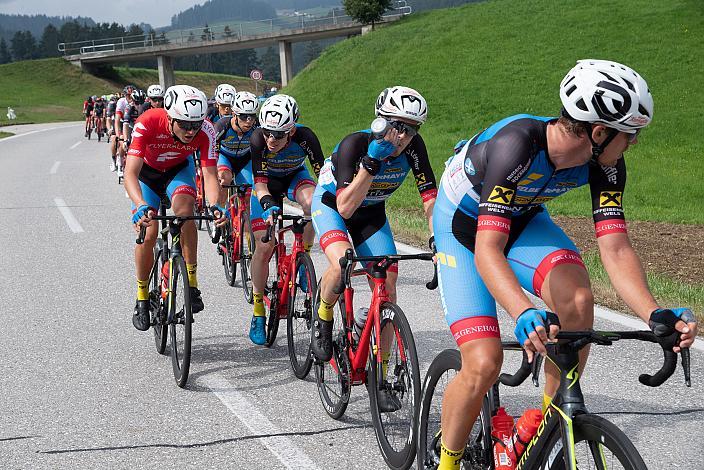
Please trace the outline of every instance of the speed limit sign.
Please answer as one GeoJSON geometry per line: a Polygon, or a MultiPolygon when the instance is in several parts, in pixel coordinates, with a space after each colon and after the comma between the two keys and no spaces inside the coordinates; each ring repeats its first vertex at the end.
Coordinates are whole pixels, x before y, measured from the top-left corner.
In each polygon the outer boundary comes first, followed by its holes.
{"type": "Polygon", "coordinates": [[[262,80],[263,76],[263,74],[261,70],[259,69],[252,69],[250,73],[250,78],[254,80],[262,80]]]}

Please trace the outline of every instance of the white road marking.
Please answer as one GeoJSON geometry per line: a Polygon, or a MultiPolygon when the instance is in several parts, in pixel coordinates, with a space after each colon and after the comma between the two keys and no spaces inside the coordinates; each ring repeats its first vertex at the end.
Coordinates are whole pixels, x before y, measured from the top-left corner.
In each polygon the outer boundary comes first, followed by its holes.
{"type": "Polygon", "coordinates": [[[77,142],[70,147],[71,150],[76,148],[76,147],[82,143],[82,141],[79,141],[77,142]]]}
{"type": "Polygon", "coordinates": [[[23,137],[29,135],[41,132],[44,132],[58,129],[62,129],[77,126],[75,125],[71,126],[65,126],[53,127],[45,129],[42,129],[31,131],[24,133],[14,135],[0,139],[0,143],[2,143],[19,137],[23,137]]]}
{"type": "Polygon", "coordinates": [[[66,204],[64,200],[59,198],[54,198],[54,201],[57,207],[63,216],[69,227],[74,233],[79,233],[84,232],[83,228],[75,217],[72,213],[70,209],[66,204]]]}
{"type": "Polygon", "coordinates": [[[56,174],[60,165],[61,162],[60,161],[56,161],[52,167],[50,171],[50,174],[56,174]]]}
{"type": "MultiPolygon", "coordinates": [[[[637,330],[648,329],[644,322],[638,318],[620,313],[595,304],[594,310],[595,316],[600,319],[613,322],[630,329],[637,330]]],[[[425,252],[425,251],[395,240],[395,244],[399,253],[408,254],[417,254],[425,252]]],[[[690,348],[704,352],[704,342],[701,338],[697,338],[690,348]]],[[[288,211],[295,214],[302,215],[302,211],[294,206],[286,205],[288,211]]],[[[533,300],[538,298],[526,291],[533,300]]]]}
{"type": "Polygon", "coordinates": [[[277,458],[288,469],[314,469],[318,468],[312,460],[286,436],[275,436],[275,434],[281,434],[281,430],[272,423],[241,393],[234,389],[232,385],[222,376],[218,374],[210,374],[197,380],[207,386],[251,432],[260,435],[273,435],[269,437],[263,437],[259,439],[277,458]]]}

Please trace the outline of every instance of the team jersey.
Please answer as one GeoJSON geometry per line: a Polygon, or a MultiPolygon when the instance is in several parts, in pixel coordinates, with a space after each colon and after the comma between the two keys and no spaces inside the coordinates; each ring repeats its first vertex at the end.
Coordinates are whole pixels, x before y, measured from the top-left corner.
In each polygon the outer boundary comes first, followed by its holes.
{"type": "MultiPolygon", "coordinates": [[[[424,202],[437,197],[437,187],[435,177],[428,156],[426,147],[421,136],[417,134],[410,142],[403,152],[394,158],[388,158],[382,161],[379,173],[373,177],[370,188],[360,206],[366,206],[383,202],[403,183],[409,171],[413,172],[417,188],[424,202]]],[[[331,156],[326,159],[323,167],[320,172],[319,183],[326,191],[336,196],[351,184],[359,169],[361,160],[367,153],[368,146],[372,139],[371,130],[367,129],[353,133],[344,138],[335,148],[331,156]]]]}
{"type": "Polygon", "coordinates": [[[165,171],[187,159],[190,155],[199,150],[201,167],[216,166],[218,155],[216,149],[216,138],[215,131],[211,123],[204,121],[200,130],[189,144],[182,144],[173,138],[169,125],[166,110],[162,108],[156,108],[148,111],[138,118],[135,124],[131,143],[128,154],[144,159],[144,164],[161,171],[165,171]]]}
{"type": "Polygon", "coordinates": [[[107,116],[110,117],[114,116],[116,108],[116,104],[117,102],[113,100],[110,100],[107,104],[106,110],[107,112],[107,116]]]}
{"type": "Polygon", "coordinates": [[[296,129],[287,146],[280,151],[275,153],[269,151],[261,128],[255,129],[250,138],[250,145],[252,160],[252,167],[255,183],[268,183],[268,176],[281,178],[298,171],[304,164],[306,157],[310,160],[314,173],[318,176],[324,159],[320,142],[311,129],[296,123],[296,129]]]}
{"type": "Polygon", "coordinates": [[[95,114],[98,116],[102,116],[103,112],[104,114],[105,107],[105,103],[103,102],[96,102],[94,106],[95,114]]]}
{"type": "Polygon", "coordinates": [[[250,139],[255,129],[253,128],[246,132],[240,137],[236,131],[231,126],[232,117],[230,116],[225,119],[218,120],[214,127],[216,132],[218,149],[219,153],[231,159],[250,158],[250,139]]]}
{"type": "Polygon", "coordinates": [[[124,115],[126,109],[129,103],[126,97],[122,97],[117,101],[115,110],[116,114],[124,115]]]}
{"type": "Polygon", "coordinates": [[[589,184],[591,193],[593,216],[598,237],[610,233],[626,231],[622,203],[622,199],[626,178],[625,158],[620,158],[614,167],[601,166],[593,161],[577,167],[556,170],[548,155],[546,128],[555,118],[530,116],[524,114],[510,117],[498,122],[472,138],[449,160],[441,181],[441,190],[458,209],[477,219],[477,230],[493,230],[509,233],[512,217],[549,201],[572,189],[589,184]]]}

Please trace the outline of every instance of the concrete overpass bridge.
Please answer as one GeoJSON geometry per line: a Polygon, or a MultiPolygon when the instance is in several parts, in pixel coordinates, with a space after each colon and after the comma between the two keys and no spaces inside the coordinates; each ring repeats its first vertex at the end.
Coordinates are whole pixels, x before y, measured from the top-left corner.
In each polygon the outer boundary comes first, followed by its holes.
{"type": "MultiPolygon", "coordinates": [[[[219,24],[215,26],[140,35],[59,44],[59,51],[63,53],[65,59],[89,72],[102,65],[157,58],[160,85],[166,88],[175,84],[173,64],[174,57],[274,46],[278,45],[280,61],[282,86],[286,85],[293,76],[292,55],[292,43],[363,34],[370,28],[355,21],[348,16],[335,15],[334,9],[332,16],[321,18],[302,16],[229,24],[219,24]]],[[[379,24],[391,23],[412,12],[405,0],[396,1],[395,8],[386,12],[379,24]]]]}

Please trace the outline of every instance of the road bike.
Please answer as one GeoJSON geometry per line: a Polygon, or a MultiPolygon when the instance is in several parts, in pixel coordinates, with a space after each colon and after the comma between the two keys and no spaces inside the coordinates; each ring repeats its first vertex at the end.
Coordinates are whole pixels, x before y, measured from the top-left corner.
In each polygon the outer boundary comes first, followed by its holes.
{"type": "Polygon", "coordinates": [[[266,285],[263,299],[267,310],[266,337],[266,345],[271,346],[276,340],[280,319],[287,319],[287,343],[291,367],[296,377],[303,379],[308,375],[312,364],[310,345],[310,335],[315,292],[317,291],[317,280],[312,260],[304,248],[303,237],[304,228],[311,220],[309,216],[288,215],[275,211],[273,215],[275,223],[268,228],[261,242],[268,243],[272,238],[276,244],[269,262],[269,276],[266,285]],[[291,252],[287,253],[285,237],[288,232],[292,232],[294,236],[291,252]],[[287,221],[291,221],[290,225],[283,225],[287,221]]]}
{"type": "Polygon", "coordinates": [[[255,240],[253,235],[249,213],[249,201],[251,194],[251,184],[228,184],[221,187],[228,190],[229,210],[229,222],[221,231],[217,250],[221,256],[227,282],[231,286],[235,286],[237,267],[239,263],[241,282],[245,298],[248,303],[253,304],[253,290],[251,276],[251,263],[252,255],[255,249],[255,240]]]}
{"type": "MultiPolygon", "coordinates": [[[[613,345],[616,341],[630,339],[658,343],[663,348],[664,360],[662,368],[653,375],[641,374],[638,380],[645,385],[655,388],[665,382],[677,369],[677,354],[672,351],[680,333],[674,332],[665,337],[660,337],[649,331],[588,331],[558,332],[557,342],[546,344],[547,358],[559,369],[561,377],[558,391],[547,409],[536,433],[527,445],[522,455],[513,456],[516,470],[539,469],[544,470],[613,469],[643,470],[647,468],[637,450],[625,434],[614,424],[587,410],[579,381],[579,350],[590,344],[613,345]]],[[[425,379],[418,423],[418,443],[417,464],[419,469],[436,469],[440,461],[441,432],[440,427],[441,403],[445,388],[451,379],[461,368],[461,353],[455,349],[446,349],[433,360],[425,379]]],[[[532,374],[534,386],[538,386],[538,379],[541,369],[540,355],[530,364],[524,351],[522,365],[514,375],[502,374],[484,397],[480,414],[473,426],[462,459],[462,468],[476,470],[494,469],[491,417],[495,415],[499,407],[499,384],[516,387],[532,374]]],[[[690,386],[690,356],[688,348],[683,348],[681,356],[686,386],[690,386]]],[[[518,342],[501,342],[504,350],[523,350],[518,342]]]]}
{"type": "MultiPolygon", "coordinates": [[[[191,356],[193,315],[192,310],[190,287],[186,265],[181,248],[181,229],[184,223],[190,220],[196,221],[208,216],[176,216],[166,215],[166,211],[170,204],[168,200],[161,199],[159,214],[151,218],[160,223],[160,235],[157,239],[154,248],[154,262],[150,272],[148,283],[149,287],[150,317],[153,330],[156,350],[160,355],[165,353],[167,342],[167,328],[169,332],[173,374],[178,386],[182,388],[186,385],[189,374],[191,356]]],[[[146,227],[142,227],[135,243],[142,244],[146,233],[146,227]]]]}
{"type": "MultiPolygon", "coordinates": [[[[315,367],[316,382],[323,407],[332,418],[339,419],[345,412],[349,402],[352,386],[366,384],[368,390],[373,424],[378,444],[384,459],[391,469],[407,469],[413,462],[416,453],[415,430],[416,409],[419,402],[421,382],[416,347],[408,320],[399,306],[391,302],[385,287],[388,269],[400,260],[433,260],[433,252],[410,255],[355,256],[353,250],[348,249],[344,257],[340,258],[341,276],[340,283],[334,287],[334,292],[339,295],[333,327],[332,359],[325,363],[316,360],[315,367]],[[353,306],[354,290],[350,284],[353,276],[365,276],[373,286],[372,297],[364,327],[357,338],[353,332],[355,323],[353,306]],[[364,269],[354,269],[355,262],[368,263],[364,269]]],[[[432,288],[437,284],[434,280],[425,286],[432,288]]]]}

